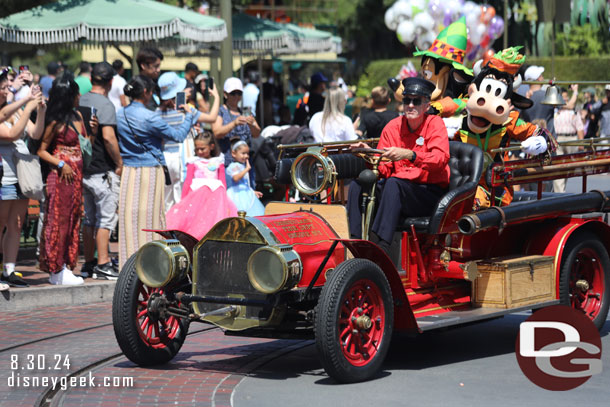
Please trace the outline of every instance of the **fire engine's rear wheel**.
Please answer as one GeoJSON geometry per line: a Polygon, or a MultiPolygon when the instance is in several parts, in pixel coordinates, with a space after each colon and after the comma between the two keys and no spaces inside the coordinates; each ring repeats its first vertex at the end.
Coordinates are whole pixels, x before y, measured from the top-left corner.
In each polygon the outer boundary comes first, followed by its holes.
{"type": "Polygon", "coordinates": [[[184,341],[188,331],[190,321],[172,316],[161,317],[159,310],[163,308],[165,300],[163,289],[146,287],[138,278],[135,268],[135,253],[126,263],[121,272],[115,288],[113,300],[113,325],[118,344],[127,358],[140,366],[147,366],[161,364],[168,362],[178,353],[184,341]]]}
{"type": "Polygon", "coordinates": [[[610,303],[610,259],[606,249],[597,236],[590,234],[581,234],[577,239],[573,239],[567,244],[562,257],[559,292],[561,304],[571,306],[575,309],[580,310],[591,319],[598,329],[602,328],[606,320],[610,303]]]}
{"type": "Polygon", "coordinates": [[[340,264],[331,274],[322,290],[316,312],[315,327],[316,346],[326,372],[337,381],[345,383],[364,381],[375,375],[380,369],[389,348],[393,327],[393,302],[390,286],[382,270],[373,262],[363,259],[350,259],[340,264]]]}

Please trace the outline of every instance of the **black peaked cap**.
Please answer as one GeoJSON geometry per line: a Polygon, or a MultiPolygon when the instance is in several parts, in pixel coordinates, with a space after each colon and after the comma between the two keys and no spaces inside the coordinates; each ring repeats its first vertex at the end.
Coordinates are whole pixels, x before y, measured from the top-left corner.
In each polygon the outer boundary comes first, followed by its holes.
{"type": "Polygon", "coordinates": [[[413,77],[409,77],[404,79],[403,79],[402,83],[404,87],[403,96],[411,95],[428,97],[429,98],[436,87],[433,83],[427,80],[421,78],[413,77]]]}

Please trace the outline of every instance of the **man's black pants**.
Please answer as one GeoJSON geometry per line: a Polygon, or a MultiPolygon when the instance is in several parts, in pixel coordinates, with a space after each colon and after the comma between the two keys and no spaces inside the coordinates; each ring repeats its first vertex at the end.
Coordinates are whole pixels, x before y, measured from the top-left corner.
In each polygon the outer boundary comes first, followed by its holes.
{"type": "MultiPolygon", "coordinates": [[[[447,190],[436,185],[418,184],[411,181],[394,177],[377,182],[376,200],[377,204],[376,215],[371,230],[386,242],[391,242],[396,227],[400,218],[424,216],[428,216],[432,214],[436,205],[447,190]]],[[[362,200],[361,187],[357,182],[352,182],[349,189],[347,207],[350,232],[351,237],[360,239],[362,235],[361,224],[361,204],[362,200]]]]}

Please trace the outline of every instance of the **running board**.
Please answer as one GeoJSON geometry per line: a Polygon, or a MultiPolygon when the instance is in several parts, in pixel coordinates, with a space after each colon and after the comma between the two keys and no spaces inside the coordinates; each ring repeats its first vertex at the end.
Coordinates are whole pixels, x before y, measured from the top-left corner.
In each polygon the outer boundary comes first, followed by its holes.
{"type": "Polygon", "coordinates": [[[466,324],[479,321],[501,317],[505,315],[559,304],[559,299],[546,302],[509,309],[487,308],[483,307],[466,310],[461,310],[451,311],[441,314],[432,315],[416,318],[417,323],[420,331],[428,331],[440,328],[466,324]]]}

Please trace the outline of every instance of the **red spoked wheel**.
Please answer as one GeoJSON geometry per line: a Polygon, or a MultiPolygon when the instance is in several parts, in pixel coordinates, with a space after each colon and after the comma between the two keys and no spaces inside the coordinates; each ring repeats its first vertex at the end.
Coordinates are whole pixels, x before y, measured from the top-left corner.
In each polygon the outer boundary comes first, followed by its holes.
{"type": "Polygon", "coordinates": [[[343,299],[339,319],[339,337],[344,355],[349,362],[355,366],[365,366],[370,359],[375,357],[384,332],[385,324],[385,313],[383,301],[380,291],[372,281],[363,278],[351,286],[343,299]]]}
{"type": "Polygon", "coordinates": [[[379,372],[388,350],[393,328],[393,304],[390,286],[382,270],[374,263],[365,259],[350,259],[339,265],[330,275],[322,290],[316,311],[315,326],[316,345],[326,372],[337,381],[345,383],[362,381],[369,379],[379,372]]]}
{"type": "Polygon", "coordinates": [[[596,235],[586,233],[572,238],[564,250],[560,272],[560,300],[563,305],[567,305],[581,311],[591,319],[598,329],[602,328],[606,319],[610,302],[610,259],[604,246],[596,235]]]}
{"type": "Polygon", "coordinates": [[[150,315],[149,310],[149,305],[155,298],[163,295],[163,289],[159,288],[153,288],[143,285],[140,281],[138,292],[138,306],[136,318],[139,337],[150,346],[154,348],[161,348],[166,347],[169,342],[175,338],[179,331],[180,325],[180,320],[171,314],[168,318],[161,318],[157,316],[150,315]]]}
{"type": "Polygon", "coordinates": [[[163,288],[153,288],[145,286],[137,276],[135,268],[135,254],[126,263],[121,272],[115,288],[113,300],[113,324],[117,342],[127,358],[140,366],[147,366],[165,363],[171,360],[179,351],[187,335],[190,322],[188,319],[167,315],[165,311],[166,300],[163,288]]]}

